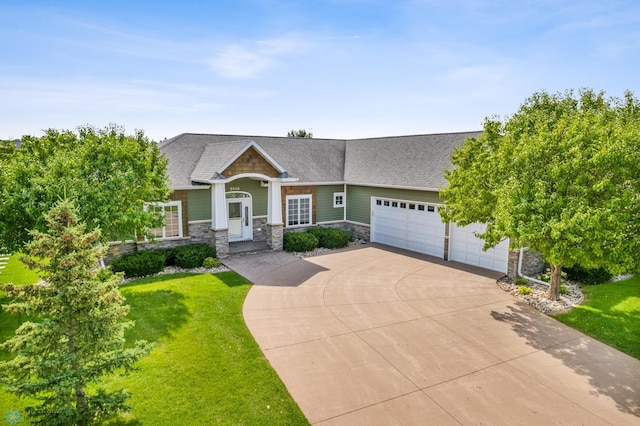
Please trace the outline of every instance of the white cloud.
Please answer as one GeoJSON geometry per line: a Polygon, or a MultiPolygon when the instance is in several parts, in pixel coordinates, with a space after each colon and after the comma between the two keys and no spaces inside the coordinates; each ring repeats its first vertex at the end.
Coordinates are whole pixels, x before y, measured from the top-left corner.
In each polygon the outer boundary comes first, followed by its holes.
{"type": "Polygon", "coordinates": [[[270,39],[255,41],[251,47],[238,44],[233,44],[225,47],[218,52],[213,59],[209,60],[208,62],[213,70],[220,75],[227,78],[242,79],[254,78],[267,70],[277,66],[279,59],[289,54],[302,50],[307,44],[293,37],[282,37],[270,39]]]}

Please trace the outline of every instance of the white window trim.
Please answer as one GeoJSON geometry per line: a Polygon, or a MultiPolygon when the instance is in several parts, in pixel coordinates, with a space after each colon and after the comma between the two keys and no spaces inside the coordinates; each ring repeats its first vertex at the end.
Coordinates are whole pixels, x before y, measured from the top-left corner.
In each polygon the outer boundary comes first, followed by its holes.
{"type": "MultiPolygon", "coordinates": [[[[181,201],[171,201],[165,203],[159,202],[155,202],[145,203],[145,208],[151,205],[156,206],[163,207],[163,218],[165,213],[164,207],[177,206],[178,208],[178,225],[179,223],[178,232],[178,236],[166,237],[166,224],[163,223],[162,230],[162,236],[153,238],[156,240],[166,240],[183,238],[182,208],[182,204],[181,201]]],[[[145,235],[145,240],[149,240],[145,235]]]]}
{"type": "MultiPolygon", "coordinates": [[[[309,226],[313,224],[313,217],[312,194],[305,194],[303,195],[296,195],[286,196],[285,203],[286,208],[285,211],[285,219],[286,227],[290,228],[297,227],[304,227],[309,226]],[[289,225],[289,200],[294,199],[309,199],[309,223],[299,224],[293,225],[289,225]]],[[[298,210],[298,222],[300,215],[298,210]]]]}
{"type": "Polygon", "coordinates": [[[345,206],[346,195],[345,192],[334,192],[333,195],[333,207],[336,208],[344,208],[345,206]],[[341,204],[337,204],[337,198],[341,196],[341,204]]]}

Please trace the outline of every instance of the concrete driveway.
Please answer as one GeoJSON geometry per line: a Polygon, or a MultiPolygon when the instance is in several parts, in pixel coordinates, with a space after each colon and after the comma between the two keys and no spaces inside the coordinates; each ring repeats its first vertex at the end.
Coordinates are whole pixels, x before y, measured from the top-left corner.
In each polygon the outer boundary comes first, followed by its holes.
{"type": "Polygon", "coordinates": [[[558,424],[601,425],[640,424],[640,362],[565,326],[527,306],[515,301],[494,283],[499,274],[374,245],[301,260],[282,252],[232,258],[226,264],[255,282],[244,304],[246,323],[265,354],[311,423],[323,425],[362,424],[471,425],[558,424]]]}

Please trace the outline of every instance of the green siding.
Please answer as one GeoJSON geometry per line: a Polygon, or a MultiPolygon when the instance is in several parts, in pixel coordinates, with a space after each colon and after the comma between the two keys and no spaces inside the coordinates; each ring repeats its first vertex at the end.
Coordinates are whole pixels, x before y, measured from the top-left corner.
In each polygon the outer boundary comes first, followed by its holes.
{"type": "Polygon", "coordinates": [[[264,187],[261,187],[261,181],[249,178],[242,178],[230,182],[226,184],[226,191],[241,191],[250,193],[252,197],[253,216],[267,216],[268,194],[268,188],[264,187]]]}
{"type": "Polygon", "coordinates": [[[188,221],[211,220],[212,216],[211,211],[211,189],[200,189],[196,190],[187,190],[188,221]]]}
{"type": "Polygon", "coordinates": [[[324,222],[342,220],[344,219],[344,208],[333,208],[333,194],[336,192],[344,192],[344,185],[328,185],[326,186],[316,186],[316,222],[324,222]]]}
{"type": "Polygon", "coordinates": [[[371,197],[382,197],[403,200],[418,201],[434,203],[442,203],[437,192],[395,189],[391,188],[384,188],[347,185],[347,220],[366,224],[370,224],[371,197]]]}

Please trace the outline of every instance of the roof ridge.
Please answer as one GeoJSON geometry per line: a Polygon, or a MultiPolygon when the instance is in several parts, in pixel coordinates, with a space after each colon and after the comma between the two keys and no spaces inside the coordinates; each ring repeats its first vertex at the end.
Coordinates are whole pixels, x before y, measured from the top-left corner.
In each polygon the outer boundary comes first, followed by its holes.
{"type": "Polygon", "coordinates": [[[405,138],[417,137],[430,136],[457,135],[471,133],[481,133],[483,130],[476,130],[474,131],[469,131],[449,132],[429,133],[406,135],[381,136],[366,138],[347,139],[346,142],[353,141],[373,140],[380,139],[405,138]]]}

